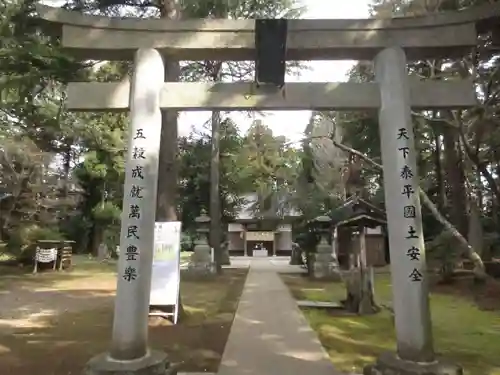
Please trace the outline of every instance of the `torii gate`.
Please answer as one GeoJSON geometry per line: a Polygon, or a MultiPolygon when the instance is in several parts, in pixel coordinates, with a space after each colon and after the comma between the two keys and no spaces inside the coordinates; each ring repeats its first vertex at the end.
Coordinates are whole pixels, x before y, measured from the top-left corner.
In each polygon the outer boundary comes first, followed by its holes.
{"type": "Polygon", "coordinates": [[[406,68],[407,60],[464,56],[477,44],[477,33],[491,27],[500,14],[500,4],[495,4],[457,12],[440,13],[422,17],[409,18],[346,20],[287,20],[286,60],[374,60],[376,83],[287,83],[280,89],[256,86],[252,83],[164,83],[163,57],[180,60],[253,60],[256,53],[256,20],[195,20],[177,21],[110,18],[84,15],[44,6],[38,6],[38,14],[48,28],[62,36],[62,46],[77,58],[100,60],[135,60],[132,82],[94,83],[69,83],[67,108],[77,111],[131,111],[123,207],[118,280],[111,351],[90,360],[84,374],[163,374],[167,363],[165,354],[148,350],[147,325],[161,123],[161,109],[190,110],[355,110],[378,109],[386,207],[388,222],[397,345],[397,353],[382,354],[375,365],[365,368],[365,374],[461,374],[460,366],[448,366],[436,361],[433,348],[416,161],[410,109],[464,108],[477,105],[472,80],[437,81],[420,81],[408,78],[406,68]]]}

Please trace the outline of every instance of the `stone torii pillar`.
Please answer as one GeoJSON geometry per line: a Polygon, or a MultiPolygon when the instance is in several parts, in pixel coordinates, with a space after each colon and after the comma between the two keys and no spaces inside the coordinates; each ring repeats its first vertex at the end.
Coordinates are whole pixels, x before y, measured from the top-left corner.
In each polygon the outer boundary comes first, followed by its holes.
{"type": "Polygon", "coordinates": [[[429,303],[429,294],[419,192],[419,178],[416,162],[416,153],[411,116],[410,93],[405,52],[399,47],[385,48],[375,57],[375,76],[380,88],[381,104],[379,111],[379,127],[382,154],[385,201],[388,225],[394,312],[397,346],[397,353],[384,353],[378,358],[377,363],[364,369],[364,375],[461,375],[464,371],[458,366],[437,361],[434,354],[429,303]]]}
{"type": "Polygon", "coordinates": [[[116,294],[111,347],[110,352],[96,356],[89,361],[83,375],[165,375],[168,362],[164,353],[150,350],[148,346],[148,318],[153,254],[159,154],[161,125],[160,100],[160,93],[164,80],[164,70],[162,56],[155,49],[139,49],[136,53],[130,93],[130,121],[123,204],[116,294]]]}

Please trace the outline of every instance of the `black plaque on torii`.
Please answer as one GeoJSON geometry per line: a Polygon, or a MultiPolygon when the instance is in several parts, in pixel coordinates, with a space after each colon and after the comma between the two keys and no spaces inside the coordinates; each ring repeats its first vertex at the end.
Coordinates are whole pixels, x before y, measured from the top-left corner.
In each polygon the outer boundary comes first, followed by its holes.
{"type": "Polygon", "coordinates": [[[286,48],[288,25],[288,19],[259,19],[255,21],[255,82],[258,87],[264,85],[275,86],[279,88],[283,87],[285,83],[286,61],[286,48]]]}

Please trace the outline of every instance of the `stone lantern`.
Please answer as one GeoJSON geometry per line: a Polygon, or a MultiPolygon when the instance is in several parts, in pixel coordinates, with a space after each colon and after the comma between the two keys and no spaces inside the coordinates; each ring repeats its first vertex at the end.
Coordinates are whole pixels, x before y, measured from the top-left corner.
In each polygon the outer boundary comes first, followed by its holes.
{"type": "Polygon", "coordinates": [[[202,209],[200,215],[195,220],[196,224],[197,222],[197,227],[196,231],[198,235],[196,241],[196,245],[201,244],[199,245],[204,245],[208,246],[209,241],[210,225],[211,219],[207,214],[205,209],[202,209]]]}
{"type": "Polygon", "coordinates": [[[205,210],[202,210],[199,217],[195,219],[197,226],[196,233],[197,231],[197,237],[195,243],[194,252],[191,256],[188,266],[188,271],[199,276],[215,274],[215,265],[212,259],[211,249],[208,242],[210,230],[210,217],[207,215],[205,210]]]}
{"type": "Polygon", "coordinates": [[[340,281],[341,277],[338,262],[333,253],[331,245],[328,244],[328,239],[331,234],[331,219],[327,216],[319,216],[314,221],[314,226],[319,234],[320,236],[320,240],[316,248],[312,276],[316,279],[329,279],[333,281],[340,281]]]}

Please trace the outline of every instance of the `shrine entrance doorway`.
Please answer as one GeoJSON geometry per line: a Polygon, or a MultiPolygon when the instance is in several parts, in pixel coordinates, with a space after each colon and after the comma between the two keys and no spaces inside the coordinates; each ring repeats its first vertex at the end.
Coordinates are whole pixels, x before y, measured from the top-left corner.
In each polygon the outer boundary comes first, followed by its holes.
{"type": "Polygon", "coordinates": [[[247,241],[247,248],[246,255],[249,256],[273,256],[274,254],[274,241],[247,241]]]}
{"type": "Polygon", "coordinates": [[[275,235],[274,231],[246,231],[245,246],[245,254],[248,256],[262,256],[266,251],[268,256],[273,256],[275,247],[275,235]]]}

